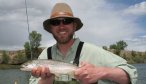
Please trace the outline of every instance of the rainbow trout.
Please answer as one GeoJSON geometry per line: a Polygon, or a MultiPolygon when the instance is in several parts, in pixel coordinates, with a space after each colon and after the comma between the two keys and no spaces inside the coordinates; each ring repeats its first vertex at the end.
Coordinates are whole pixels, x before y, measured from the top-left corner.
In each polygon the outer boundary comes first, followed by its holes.
{"type": "Polygon", "coordinates": [[[69,77],[74,78],[74,72],[78,67],[72,64],[59,61],[50,60],[44,59],[37,59],[39,60],[34,60],[26,62],[27,63],[22,64],[20,70],[25,71],[30,71],[35,67],[41,66],[45,66],[45,67],[49,68],[50,72],[56,76],[56,77],[60,77],[61,74],[61,76],[65,76],[69,77]]]}

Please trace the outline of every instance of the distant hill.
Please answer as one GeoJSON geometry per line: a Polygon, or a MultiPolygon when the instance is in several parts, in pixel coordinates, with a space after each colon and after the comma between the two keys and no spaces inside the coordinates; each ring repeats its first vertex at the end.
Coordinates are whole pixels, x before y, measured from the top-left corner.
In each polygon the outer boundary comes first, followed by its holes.
{"type": "Polygon", "coordinates": [[[146,63],[146,50],[145,52],[133,51],[124,50],[118,51],[119,50],[108,49],[108,51],[109,51],[120,56],[128,61],[128,63],[146,63]]]}
{"type": "Polygon", "coordinates": [[[20,50],[10,51],[0,50],[0,63],[4,62],[4,61],[9,64],[20,64],[25,61],[26,61],[25,51],[24,50],[20,50]]]}

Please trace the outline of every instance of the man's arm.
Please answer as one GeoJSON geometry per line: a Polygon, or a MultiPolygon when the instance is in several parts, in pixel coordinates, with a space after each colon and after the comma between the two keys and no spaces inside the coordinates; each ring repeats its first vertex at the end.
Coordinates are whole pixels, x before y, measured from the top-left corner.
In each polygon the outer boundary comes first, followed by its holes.
{"type": "MultiPolygon", "coordinates": [[[[119,68],[106,68],[107,70],[107,74],[105,75],[105,79],[108,79],[113,81],[119,84],[130,84],[130,80],[128,75],[123,69],[119,68]]],[[[97,71],[98,71],[98,70],[97,69],[97,71]]]]}
{"type": "Polygon", "coordinates": [[[98,81],[99,80],[106,80],[104,79],[108,80],[113,81],[119,84],[129,84],[130,82],[129,78],[127,74],[123,69],[119,68],[102,67],[96,67],[90,64],[84,63],[82,63],[80,68],[79,69],[75,71],[75,77],[80,80],[83,84],[86,83],[84,84],[88,83],[86,84],[90,83],[94,83],[98,81]]]}

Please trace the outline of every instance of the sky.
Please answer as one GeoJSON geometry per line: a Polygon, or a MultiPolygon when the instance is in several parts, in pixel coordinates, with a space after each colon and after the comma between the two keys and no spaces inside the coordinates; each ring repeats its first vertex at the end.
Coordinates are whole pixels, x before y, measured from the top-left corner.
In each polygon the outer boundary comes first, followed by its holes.
{"type": "Polygon", "coordinates": [[[47,47],[53,45],[55,42],[51,34],[44,30],[42,25],[43,21],[49,18],[51,10],[54,5],[59,2],[63,2],[69,4],[72,9],[73,12],[75,17],[79,17],[82,21],[84,25],[83,26],[80,30],[75,33],[75,37],[80,38],[80,40],[90,43],[92,43],[100,47],[105,46],[109,47],[108,46],[117,42],[121,40],[124,40],[128,45],[126,49],[126,50],[145,51],[146,51],[146,0],[26,0],[27,4],[27,8],[28,18],[29,28],[28,28],[26,12],[25,0],[0,0],[0,50],[16,50],[23,49],[24,43],[29,40],[28,39],[29,32],[34,31],[36,31],[42,35],[42,39],[41,44],[42,47],[47,47]]]}

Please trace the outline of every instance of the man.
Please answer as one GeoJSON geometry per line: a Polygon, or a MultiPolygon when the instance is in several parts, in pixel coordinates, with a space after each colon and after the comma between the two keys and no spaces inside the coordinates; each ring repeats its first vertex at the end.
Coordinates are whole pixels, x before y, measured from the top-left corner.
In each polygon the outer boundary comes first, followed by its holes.
{"type": "MultiPolygon", "coordinates": [[[[81,29],[83,25],[80,19],[76,17],[74,17],[71,9],[67,4],[63,3],[57,3],[52,10],[50,18],[44,21],[43,25],[45,30],[52,34],[55,39],[58,42],[50,48],[45,48],[39,57],[39,59],[50,59],[63,61],[69,63],[75,63],[81,67],[74,72],[74,73],[76,80],[70,80],[77,84],[125,84],[136,84],[137,78],[137,72],[135,68],[127,63],[125,60],[114,54],[110,52],[103,50],[103,49],[96,46],[88,43],[84,43],[79,40],[79,38],[73,38],[74,33],[80,29],[81,29]]],[[[65,82],[61,83],[61,79],[57,81],[57,80],[54,81],[55,78],[53,74],[50,73],[48,68],[41,66],[42,67],[37,67],[32,70],[31,72],[34,77],[39,78],[35,80],[33,77],[30,79],[30,83],[33,84],[64,84],[65,82]]],[[[59,77],[63,79],[64,75],[59,77]]],[[[65,84],[69,84],[69,81],[68,83],[65,84]]]]}

